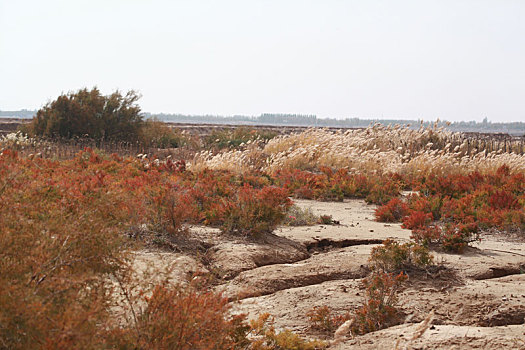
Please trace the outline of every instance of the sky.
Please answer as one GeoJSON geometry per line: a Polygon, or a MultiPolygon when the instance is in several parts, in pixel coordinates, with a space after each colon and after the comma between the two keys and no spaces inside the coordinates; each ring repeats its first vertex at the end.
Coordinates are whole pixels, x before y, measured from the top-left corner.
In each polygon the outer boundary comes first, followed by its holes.
{"type": "Polygon", "coordinates": [[[217,115],[258,115],[264,113],[314,114],[320,117],[449,120],[525,121],[525,0],[384,0],[237,0],[174,0],[170,1],[150,0],[0,0],[0,110],[38,109],[63,93],[96,86],[106,95],[118,89],[123,92],[133,89],[143,95],[139,102],[143,111],[154,113],[210,114],[217,115]]]}

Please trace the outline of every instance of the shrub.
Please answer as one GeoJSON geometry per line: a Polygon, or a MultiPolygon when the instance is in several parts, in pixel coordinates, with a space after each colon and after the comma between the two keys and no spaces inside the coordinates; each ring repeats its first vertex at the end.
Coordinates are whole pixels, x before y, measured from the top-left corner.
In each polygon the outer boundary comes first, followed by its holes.
{"type": "Polygon", "coordinates": [[[262,233],[268,233],[272,231],[281,223],[285,216],[287,211],[292,204],[287,191],[276,187],[265,187],[261,189],[255,189],[246,184],[240,187],[234,197],[229,201],[224,203],[224,220],[221,225],[221,229],[225,232],[230,233],[255,236],[262,233]]]}
{"type": "Polygon", "coordinates": [[[307,208],[303,209],[296,205],[292,205],[286,214],[284,219],[283,224],[289,226],[311,226],[316,224],[320,221],[320,217],[314,214],[311,208],[307,208]]]}
{"type": "Polygon", "coordinates": [[[422,227],[413,229],[412,232],[411,238],[415,240],[416,243],[421,244],[426,247],[427,247],[433,243],[437,243],[441,240],[442,232],[441,228],[436,225],[429,225],[422,227]]]}
{"type": "Polygon", "coordinates": [[[443,248],[447,251],[458,253],[462,253],[470,242],[474,241],[477,237],[473,237],[473,235],[477,234],[479,230],[476,223],[471,223],[469,224],[461,224],[457,225],[453,224],[447,224],[442,234],[441,241],[443,248]]]}
{"type": "Polygon", "coordinates": [[[249,328],[245,321],[244,315],[230,317],[226,316],[229,309],[228,299],[212,292],[200,291],[193,288],[172,287],[165,285],[158,285],[150,297],[142,297],[146,303],[144,311],[137,315],[136,321],[121,329],[114,329],[110,337],[112,346],[123,349],[223,349],[245,348],[250,342],[246,337],[249,328]]]}
{"type": "Polygon", "coordinates": [[[107,139],[107,140],[134,141],[138,140],[140,129],[143,124],[143,119],[140,113],[140,108],[136,103],[139,98],[138,94],[130,90],[125,96],[117,91],[108,96],[103,96],[96,87],[91,90],[82,89],[74,93],[72,92],[60,96],[55,100],[47,104],[37,112],[31,123],[27,125],[27,131],[32,135],[38,136],[71,138],[76,137],[89,137],[96,140],[107,139]]]}
{"type": "Polygon", "coordinates": [[[199,211],[193,197],[188,189],[177,187],[172,187],[168,184],[165,184],[161,190],[162,194],[154,198],[157,214],[152,221],[152,225],[160,231],[173,235],[177,235],[185,232],[186,230],[184,224],[197,221],[199,216],[199,211]]]}
{"type": "Polygon", "coordinates": [[[376,220],[380,222],[399,222],[402,218],[406,216],[409,210],[408,205],[398,198],[397,197],[392,199],[387,203],[376,209],[375,212],[376,220]]]}
{"type": "Polygon", "coordinates": [[[433,220],[439,220],[441,217],[441,209],[443,204],[442,199],[440,195],[436,195],[427,197],[420,195],[410,195],[408,203],[410,211],[418,211],[426,213],[432,213],[433,220]]]}
{"type": "Polygon", "coordinates": [[[492,209],[518,209],[520,206],[518,202],[517,198],[510,193],[503,190],[497,190],[489,197],[488,201],[492,209]]]}
{"type": "Polygon", "coordinates": [[[308,319],[311,328],[322,332],[331,334],[340,326],[346,321],[352,317],[349,313],[341,314],[334,314],[333,310],[329,306],[323,305],[325,306],[316,306],[308,311],[306,315],[308,319]]]}
{"type": "Polygon", "coordinates": [[[502,226],[508,231],[512,231],[525,232],[525,210],[509,210],[502,213],[502,226]]]}
{"type": "Polygon", "coordinates": [[[408,276],[403,273],[395,275],[384,272],[373,272],[370,276],[363,280],[363,284],[366,289],[366,298],[364,304],[355,312],[354,321],[351,326],[352,333],[360,335],[375,331],[386,327],[395,323],[399,315],[399,312],[396,307],[397,299],[397,292],[402,282],[406,280],[408,276]]]}
{"type": "Polygon", "coordinates": [[[77,159],[64,163],[40,159],[21,159],[13,151],[4,151],[0,156],[0,293],[0,347],[11,349],[97,347],[102,341],[103,326],[109,317],[110,288],[102,277],[126,271],[125,259],[128,244],[120,233],[132,222],[135,198],[125,191],[108,191],[109,174],[101,169],[94,172],[93,168],[101,165],[95,154],[83,153],[77,159]]]}
{"type": "Polygon", "coordinates": [[[372,248],[369,262],[373,270],[377,270],[385,272],[395,272],[424,268],[432,264],[433,262],[433,258],[426,247],[412,243],[407,243],[401,244],[392,240],[388,239],[383,242],[383,245],[372,248]]]}
{"type": "Polygon", "coordinates": [[[188,139],[181,134],[181,132],[172,128],[165,123],[156,119],[147,119],[141,127],[138,137],[140,142],[146,147],[169,148],[176,148],[188,144],[188,139]]]}
{"type": "Polygon", "coordinates": [[[328,343],[318,340],[306,340],[287,329],[281,332],[277,332],[271,323],[270,315],[266,313],[259,316],[259,319],[250,321],[250,336],[253,338],[252,343],[249,349],[256,350],[288,349],[301,350],[313,350],[328,348],[328,343]]]}
{"type": "Polygon", "coordinates": [[[414,211],[404,218],[403,222],[402,227],[408,229],[419,229],[423,228],[427,226],[432,222],[433,218],[432,213],[427,213],[420,211],[414,211]]]}
{"type": "Polygon", "coordinates": [[[366,196],[365,201],[370,204],[370,203],[379,205],[383,205],[400,194],[400,188],[401,188],[400,184],[390,180],[385,181],[381,180],[372,186],[368,195],[366,196]]]}
{"type": "Polygon", "coordinates": [[[334,220],[332,216],[330,215],[322,215],[319,217],[319,221],[318,223],[326,225],[330,225],[339,224],[339,221],[334,220]]]}
{"type": "Polygon", "coordinates": [[[441,245],[445,251],[460,253],[464,251],[468,244],[472,242],[478,238],[477,235],[479,231],[478,225],[475,223],[458,224],[454,223],[447,223],[444,228],[442,228],[436,225],[432,225],[412,230],[412,237],[417,243],[421,243],[426,247],[434,243],[437,243],[441,245]]]}
{"type": "Polygon", "coordinates": [[[465,238],[464,234],[455,229],[446,230],[442,236],[442,245],[445,250],[450,252],[461,253],[464,251],[468,244],[468,242],[465,238]]]}
{"type": "MultiPolygon", "coordinates": [[[[183,164],[147,164],[134,158],[123,159],[87,149],[69,161],[53,161],[37,158],[22,158],[9,149],[0,153],[0,347],[13,349],[44,348],[107,348],[109,343],[114,348],[166,348],[179,347],[178,339],[186,343],[179,348],[209,348],[218,344],[219,348],[245,347],[247,326],[241,319],[226,317],[227,301],[222,297],[199,290],[184,290],[161,285],[144,301],[145,311],[136,310],[134,321],[117,330],[111,314],[115,305],[113,285],[108,278],[130,275],[127,252],[135,246],[123,233],[134,232],[134,228],[155,226],[167,234],[180,234],[185,222],[199,222],[210,209],[210,203],[222,203],[226,209],[218,214],[217,222],[224,222],[238,233],[255,234],[273,229],[282,218],[291,204],[286,190],[266,186],[267,179],[236,177],[229,173],[214,172],[195,174],[183,171],[183,164]],[[255,189],[249,183],[262,187],[255,189]]],[[[289,332],[277,333],[269,330],[267,342],[279,344],[310,344],[289,332]]]]}

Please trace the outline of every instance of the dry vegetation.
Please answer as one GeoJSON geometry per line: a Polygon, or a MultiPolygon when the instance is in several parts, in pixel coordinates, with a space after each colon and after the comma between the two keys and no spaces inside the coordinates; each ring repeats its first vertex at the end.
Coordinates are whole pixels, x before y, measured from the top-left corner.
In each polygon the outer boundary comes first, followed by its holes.
{"type": "Polygon", "coordinates": [[[140,157],[122,157],[123,153],[137,153],[139,149],[116,150],[102,143],[95,144],[110,152],[87,148],[74,155],[51,147],[75,147],[13,133],[0,139],[0,348],[11,349],[41,348],[201,349],[316,349],[334,345],[347,336],[357,336],[399,323],[398,294],[411,271],[424,270],[434,262],[429,250],[462,252],[489,229],[522,235],[525,230],[525,158],[521,143],[477,141],[437,128],[414,130],[404,127],[372,126],[363,130],[333,131],[310,129],[301,133],[273,137],[246,129],[228,134],[215,134],[203,141],[170,131],[156,120],[144,131],[156,146],[175,147],[180,151],[159,158],[143,147],[140,157]],[[277,225],[333,224],[332,218],[292,206],[291,197],[334,201],[357,197],[378,205],[376,216],[378,221],[399,222],[412,231],[414,243],[387,242],[373,249],[368,267],[373,271],[363,280],[364,298],[360,306],[335,315],[327,304],[309,311],[312,326],[331,340],[335,331],[337,341],[327,342],[305,339],[290,331],[274,329],[267,314],[250,323],[244,315],[230,316],[230,301],[215,288],[224,282],[220,273],[212,271],[209,252],[193,241],[188,225],[207,225],[221,230],[211,241],[235,236],[234,244],[268,244],[277,225]],[[133,273],[132,252],[147,247],[190,254],[210,268],[182,284],[162,282],[148,288],[138,288],[130,277],[133,273]],[[413,196],[400,197],[404,190],[414,190],[413,196]],[[126,310],[126,317],[116,316],[115,309],[126,310]],[[188,157],[175,160],[175,155],[188,157]]]}
{"type": "Polygon", "coordinates": [[[406,176],[421,176],[432,174],[464,173],[473,171],[490,172],[505,164],[513,170],[520,171],[525,170],[522,141],[507,141],[503,142],[472,140],[459,133],[454,133],[440,128],[412,129],[407,126],[385,127],[381,125],[375,125],[366,129],[330,131],[322,129],[310,129],[304,132],[290,135],[282,135],[274,138],[267,142],[258,142],[248,145],[244,149],[214,154],[208,151],[204,151],[196,156],[190,165],[197,169],[208,167],[214,169],[225,169],[237,172],[242,171],[255,170],[274,173],[283,169],[317,170],[321,167],[329,167],[335,169],[348,169],[351,173],[368,174],[397,173],[406,176]]]}

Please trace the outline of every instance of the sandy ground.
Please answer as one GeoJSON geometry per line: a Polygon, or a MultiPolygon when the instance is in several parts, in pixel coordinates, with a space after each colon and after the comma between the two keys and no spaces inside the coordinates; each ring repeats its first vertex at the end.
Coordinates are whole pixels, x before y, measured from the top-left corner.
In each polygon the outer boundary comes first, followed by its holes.
{"type": "Polygon", "coordinates": [[[314,213],[318,215],[332,215],[333,220],[339,221],[341,225],[323,225],[296,227],[285,227],[278,229],[275,233],[284,237],[307,244],[315,242],[322,239],[329,239],[334,241],[349,240],[377,240],[382,241],[388,238],[405,241],[409,241],[411,232],[408,230],[402,229],[400,224],[387,224],[374,221],[374,212],[375,206],[367,205],[363,200],[348,200],[344,202],[320,202],[308,200],[294,200],[295,204],[302,208],[311,208],[314,213]]]}
{"type": "MultiPolygon", "coordinates": [[[[276,329],[288,328],[304,336],[331,339],[334,335],[322,334],[310,328],[306,314],[312,307],[327,305],[337,313],[353,312],[364,300],[364,292],[361,281],[369,272],[368,261],[370,250],[387,237],[402,242],[410,241],[410,231],[402,229],[399,224],[387,224],[374,222],[374,208],[359,200],[348,200],[339,203],[296,200],[296,204],[304,208],[310,208],[317,214],[329,214],[341,225],[319,225],[307,227],[281,227],[262,241],[253,242],[242,238],[224,236],[215,230],[201,227],[193,227],[191,231],[209,247],[203,256],[159,255],[164,262],[175,265],[170,275],[174,280],[183,279],[197,270],[209,271],[219,276],[217,290],[223,291],[232,301],[232,313],[246,313],[249,318],[255,318],[262,313],[269,313],[274,317],[276,329]]],[[[404,315],[402,324],[355,338],[350,338],[330,348],[345,349],[525,349],[525,241],[520,237],[498,234],[486,234],[462,255],[433,252],[435,261],[445,268],[435,273],[412,275],[399,295],[399,307],[404,315]],[[432,311],[434,316],[428,329],[417,339],[411,340],[418,326],[432,311]]],[[[139,266],[146,266],[160,260],[151,253],[138,254],[139,266]]]]}
{"type": "Polygon", "coordinates": [[[458,326],[450,325],[434,326],[427,330],[420,338],[412,340],[419,325],[407,324],[402,325],[371,333],[345,342],[332,347],[334,349],[434,349],[458,349],[525,349],[524,332],[524,325],[512,326],[488,327],[458,326]]]}

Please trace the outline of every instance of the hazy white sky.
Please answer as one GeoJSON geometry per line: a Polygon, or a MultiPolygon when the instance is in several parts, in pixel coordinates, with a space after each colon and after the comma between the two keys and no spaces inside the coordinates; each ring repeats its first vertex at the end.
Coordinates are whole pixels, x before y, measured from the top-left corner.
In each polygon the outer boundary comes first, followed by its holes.
{"type": "Polygon", "coordinates": [[[330,0],[149,1],[145,0],[50,0],[44,1],[0,0],[0,110],[36,109],[63,92],[98,86],[106,95],[114,90],[137,90],[144,96],[140,101],[143,111],[192,114],[255,115],[262,113],[294,113],[315,114],[321,117],[341,117],[462,120],[525,121],[525,1],[517,0],[356,1],[330,0]]]}

